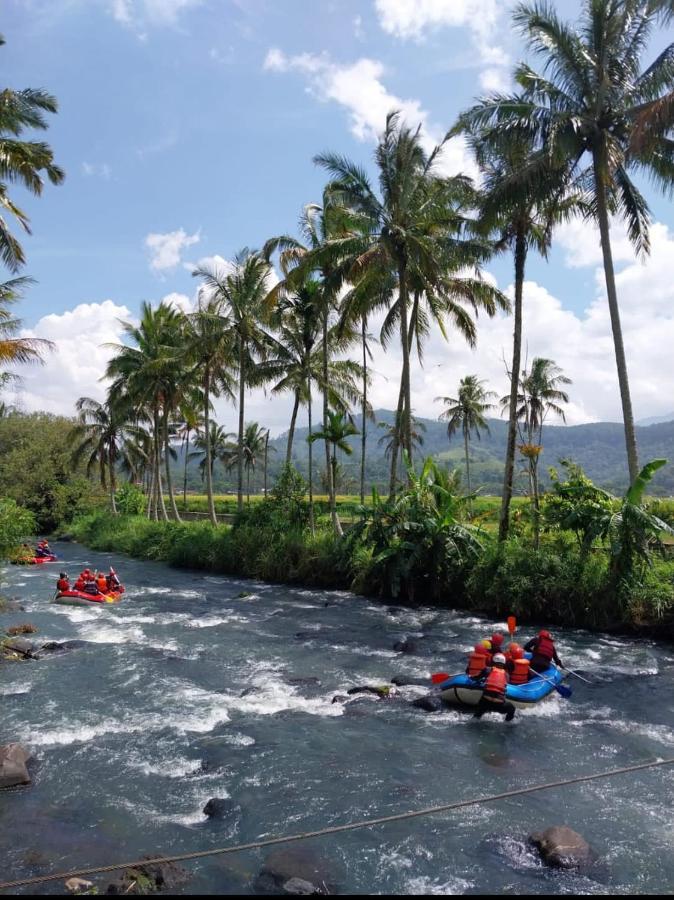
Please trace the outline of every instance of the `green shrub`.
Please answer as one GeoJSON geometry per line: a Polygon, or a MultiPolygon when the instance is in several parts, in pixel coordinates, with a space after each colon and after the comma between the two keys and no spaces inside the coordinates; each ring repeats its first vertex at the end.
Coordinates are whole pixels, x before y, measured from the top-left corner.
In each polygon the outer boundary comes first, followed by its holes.
{"type": "Polygon", "coordinates": [[[142,515],[146,507],[147,499],[143,491],[135,485],[130,483],[125,483],[116,491],[115,498],[115,502],[119,513],[128,516],[137,516],[142,515]]]}
{"type": "Polygon", "coordinates": [[[23,539],[34,532],[35,526],[34,516],[27,510],[22,508],[13,499],[0,499],[0,557],[5,557],[17,548],[23,539]]]}

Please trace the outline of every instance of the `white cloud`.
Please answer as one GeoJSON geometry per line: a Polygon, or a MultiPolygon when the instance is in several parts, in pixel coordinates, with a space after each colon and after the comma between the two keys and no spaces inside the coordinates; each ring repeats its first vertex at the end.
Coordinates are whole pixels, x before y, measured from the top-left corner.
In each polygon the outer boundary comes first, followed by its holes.
{"type": "Polygon", "coordinates": [[[23,336],[52,340],[56,344],[54,352],[45,354],[45,366],[24,366],[17,371],[22,380],[19,396],[21,405],[29,411],[43,410],[73,416],[75,401],[81,396],[90,396],[100,401],[105,398],[105,385],[100,380],[113,353],[105,344],[122,342],[122,331],[120,320],[129,321],[134,318],[126,306],[115,304],[111,299],[98,303],[83,303],[61,314],[50,314],[40,319],[32,329],[23,331],[23,336]]]}
{"type": "MultiPolygon", "coordinates": [[[[308,92],[322,102],[334,101],[349,112],[351,133],[360,141],[373,140],[383,131],[387,114],[394,109],[401,110],[404,118],[411,125],[421,124],[424,144],[429,150],[445,137],[443,130],[429,122],[429,116],[417,99],[403,99],[389,92],[382,81],[386,69],[380,61],[364,57],[351,64],[337,64],[326,54],[319,55],[307,53],[289,57],[276,47],[268,51],[263,66],[265,70],[280,73],[296,71],[308,78],[308,92]]],[[[476,169],[463,138],[454,138],[446,145],[439,167],[446,174],[466,173],[475,176],[476,169]]]]}
{"type": "MultiPolygon", "coordinates": [[[[594,223],[580,218],[576,218],[559,226],[555,232],[555,242],[560,244],[566,252],[564,263],[568,268],[579,268],[602,265],[603,259],[599,231],[594,223]]],[[[624,225],[621,221],[614,219],[611,225],[611,246],[614,263],[633,261],[635,256],[634,249],[628,238],[624,225]]]]}
{"type": "Polygon", "coordinates": [[[188,314],[194,311],[195,305],[195,298],[191,298],[184,294],[175,292],[172,292],[162,297],[160,302],[170,306],[177,311],[188,314]]]}
{"type": "Polygon", "coordinates": [[[363,20],[361,15],[356,15],[353,20],[354,34],[357,40],[362,41],[365,37],[363,25],[363,20]]]}
{"type": "Polygon", "coordinates": [[[121,24],[134,27],[140,24],[161,25],[176,25],[181,14],[190,8],[200,5],[203,0],[111,0],[109,7],[111,14],[121,24]]]}
{"type": "Polygon", "coordinates": [[[92,164],[85,161],[82,164],[82,170],[84,175],[88,177],[98,176],[106,180],[110,180],[112,173],[111,167],[107,163],[97,164],[92,164]]]}
{"type": "Polygon", "coordinates": [[[487,68],[480,73],[479,79],[481,88],[488,93],[505,93],[510,86],[510,79],[506,70],[495,68],[487,68]]]}
{"type": "Polygon", "coordinates": [[[181,262],[181,254],[184,249],[199,242],[200,234],[189,235],[181,228],[173,232],[164,234],[156,233],[148,234],[145,240],[145,245],[150,252],[150,268],[154,271],[159,273],[176,268],[181,262]]]}

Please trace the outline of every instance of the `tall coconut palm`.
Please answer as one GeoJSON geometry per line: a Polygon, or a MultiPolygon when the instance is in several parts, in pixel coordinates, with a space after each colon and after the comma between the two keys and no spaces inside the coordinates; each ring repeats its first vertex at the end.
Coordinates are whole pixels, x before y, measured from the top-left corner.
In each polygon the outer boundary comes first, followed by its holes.
{"type": "Polygon", "coordinates": [[[190,439],[192,435],[198,433],[204,424],[201,409],[201,399],[195,396],[183,398],[180,403],[179,410],[180,421],[176,423],[176,435],[181,441],[181,447],[184,460],[183,475],[183,511],[187,511],[187,487],[188,465],[190,449],[190,439]]]}
{"type": "Polygon", "coordinates": [[[592,218],[598,225],[622,406],[630,481],[635,481],[639,471],[635,429],[610,238],[610,213],[618,214],[626,223],[627,233],[637,252],[648,253],[650,212],[645,199],[630,176],[631,169],[647,173],[658,186],[670,191],[674,177],[674,167],[666,121],[652,128],[649,139],[642,145],[634,141],[643,111],[671,92],[674,86],[673,45],[669,45],[648,68],[642,69],[642,55],[664,4],[632,0],[583,0],[582,18],[576,27],[563,23],[548,3],[522,3],[516,8],[515,23],[525,37],[528,51],[542,59],[543,72],[536,72],[527,64],[519,64],[515,76],[522,92],[511,96],[498,95],[469,113],[473,126],[488,127],[506,143],[517,133],[533,140],[539,152],[511,180],[516,189],[537,183],[542,167],[563,167],[587,190],[592,218]]]}
{"type": "MultiPolygon", "coordinates": [[[[337,468],[337,450],[339,449],[347,455],[351,455],[353,451],[351,446],[348,442],[348,438],[358,434],[358,430],[346,415],[338,411],[334,412],[330,411],[328,418],[328,429],[315,432],[308,439],[310,443],[320,440],[327,441],[332,448],[331,461],[332,483],[336,486],[337,468]]],[[[339,518],[337,514],[335,492],[333,491],[330,502],[332,522],[336,533],[341,536],[343,532],[339,518]]]]}
{"type": "MultiPolygon", "coordinates": [[[[212,525],[217,524],[213,493],[212,476],[213,467],[211,458],[212,450],[208,442],[211,434],[210,415],[212,398],[223,394],[233,400],[233,374],[236,363],[236,347],[232,334],[231,323],[223,306],[224,300],[221,290],[213,292],[209,286],[200,292],[198,308],[189,316],[187,334],[187,354],[195,368],[195,374],[199,380],[202,397],[203,430],[206,458],[205,467],[207,498],[209,515],[212,525]]],[[[224,272],[217,274],[223,279],[227,276],[224,272]]]]}
{"type": "MultiPolygon", "coordinates": [[[[469,279],[456,277],[463,266],[476,266],[492,252],[488,241],[465,238],[470,204],[474,195],[469,180],[463,177],[446,178],[436,173],[443,145],[438,146],[429,155],[423,148],[419,129],[411,129],[402,122],[400,112],[394,110],[387,117],[385,130],[374,153],[379,177],[379,194],[374,190],[364,170],[339,155],[325,153],[314,160],[329,171],[333,179],[326,189],[333,202],[358,213],[363,224],[345,236],[331,240],[319,258],[329,253],[353,263],[348,277],[354,281],[370,267],[387,272],[390,279],[394,279],[397,298],[394,314],[397,321],[403,360],[401,377],[403,449],[411,456],[410,297],[413,293],[436,299],[438,313],[451,315],[447,304],[451,300],[453,313],[458,307],[457,298],[475,300],[469,279]]],[[[481,282],[480,293],[490,289],[481,282]]]]}
{"type": "Polygon", "coordinates": [[[101,486],[105,491],[109,486],[111,511],[115,516],[117,512],[115,499],[116,487],[116,472],[118,461],[123,454],[123,444],[136,437],[136,430],[128,418],[128,410],[122,405],[109,398],[103,403],[88,397],[81,397],[75,402],[79,420],[72,430],[72,440],[75,445],[72,456],[74,465],[78,465],[80,461],[86,457],[87,475],[91,474],[94,468],[98,468],[101,486]]]}
{"type": "MultiPolygon", "coordinates": [[[[378,446],[384,446],[384,455],[386,459],[395,460],[396,466],[400,468],[400,478],[403,478],[404,455],[399,456],[398,451],[402,445],[401,430],[402,416],[401,409],[397,410],[393,423],[379,422],[377,427],[383,432],[378,441],[378,446]]],[[[412,441],[415,451],[420,451],[424,445],[426,429],[425,424],[412,415],[412,441]]]]}
{"type": "MultiPolygon", "coordinates": [[[[30,234],[29,217],[9,197],[8,184],[18,183],[34,195],[40,196],[44,186],[43,175],[56,186],[64,180],[64,171],[54,163],[52,149],[44,142],[21,140],[23,133],[28,129],[45,130],[49,127],[45,113],[54,114],[59,109],[55,97],[42,90],[33,89],[15,90],[6,88],[0,92],[0,258],[11,272],[16,272],[25,262],[25,255],[21,244],[13,235],[4,214],[10,214],[26,233],[30,234]]],[[[0,34],[0,48],[6,43],[0,34]]]]}
{"type": "MultiPolygon", "coordinates": [[[[243,465],[245,469],[247,478],[247,503],[250,504],[250,480],[251,472],[255,472],[257,463],[260,458],[264,458],[265,454],[268,449],[267,431],[256,422],[246,424],[243,443],[243,465]]],[[[236,446],[229,464],[230,469],[239,464],[239,450],[236,446]]],[[[275,453],[275,448],[270,449],[275,453]]]]}
{"type": "Polygon", "coordinates": [[[468,375],[461,379],[456,398],[450,397],[437,397],[436,401],[444,403],[447,408],[440,414],[440,419],[447,422],[447,432],[449,440],[460,428],[463,434],[464,444],[467,488],[469,495],[471,492],[469,445],[471,433],[474,432],[479,441],[481,437],[480,428],[489,433],[489,428],[485,415],[493,406],[489,399],[496,396],[495,392],[487,390],[482,386],[486,383],[475,375],[468,375]]]}
{"type": "MultiPolygon", "coordinates": [[[[53,349],[54,344],[46,340],[34,338],[16,337],[22,326],[22,321],[14,316],[9,308],[21,298],[27,286],[33,283],[32,279],[21,277],[0,284],[0,366],[13,366],[17,364],[36,363],[43,363],[42,354],[46,351],[53,349]]],[[[0,373],[6,380],[12,380],[13,375],[6,373],[0,373]]]]}
{"type": "Polygon", "coordinates": [[[244,430],[245,398],[247,388],[255,384],[255,368],[257,359],[267,353],[269,336],[262,326],[264,303],[270,289],[271,266],[263,256],[246,248],[237,255],[233,266],[227,267],[217,263],[198,268],[193,274],[202,279],[212,298],[220,303],[226,323],[225,332],[232,346],[236,347],[235,366],[238,377],[238,405],[239,419],[237,465],[238,497],[237,504],[239,512],[243,510],[244,430]]]}
{"type": "Polygon", "coordinates": [[[208,435],[203,431],[198,431],[194,443],[194,449],[189,455],[189,459],[199,459],[199,469],[201,473],[202,482],[208,479],[212,484],[215,463],[219,462],[227,469],[231,468],[232,462],[236,457],[236,444],[234,440],[237,434],[227,432],[213,420],[209,420],[209,431],[208,435]],[[210,476],[208,471],[210,467],[210,476]]]}

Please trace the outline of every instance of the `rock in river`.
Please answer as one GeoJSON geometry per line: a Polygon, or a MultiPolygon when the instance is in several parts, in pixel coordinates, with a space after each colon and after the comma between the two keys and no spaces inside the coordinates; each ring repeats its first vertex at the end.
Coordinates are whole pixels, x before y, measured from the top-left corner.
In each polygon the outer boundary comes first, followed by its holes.
{"type": "Polygon", "coordinates": [[[562,868],[580,868],[589,866],[595,861],[596,855],[590,846],[581,835],[566,826],[553,826],[542,832],[534,832],[528,838],[538,849],[543,860],[547,865],[562,868]]]}
{"type": "Polygon", "coordinates": [[[26,765],[31,756],[30,752],[17,743],[11,743],[0,747],[0,788],[4,788],[30,784],[31,780],[26,765]]]}
{"type": "Polygon", "coordinates": [[[306,848],[297,847],[274,851],[266,859],[255,885],[256,892],[262,893],[304,895],[337,894],[337,876],[332,866],[306,848]]]}
{"type": "Polygon", "coordinates": [[[232,821],[238,818],[241,812],[240,806],[230,799],[224,798],[212,798],[206,803],[202,813],[212,820],[225,820],[232,821]]]}

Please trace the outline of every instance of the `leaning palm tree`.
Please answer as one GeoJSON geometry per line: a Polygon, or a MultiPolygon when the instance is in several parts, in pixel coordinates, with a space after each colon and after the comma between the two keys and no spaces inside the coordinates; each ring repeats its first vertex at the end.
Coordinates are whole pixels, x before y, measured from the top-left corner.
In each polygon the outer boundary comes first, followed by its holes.
{"type": "MultiPolygon", "coordinates": [[[[353,451],[351,446],[348,442],[348,438],[359,434],[358,430],[345,414],[338,411],[334,412],[330,411],[328,417],[328,429],[315,432],[308,438],[310,443],[320,440],[327,441],[332,448],[331,465],[332,483],[336,486],[337,470],[337,450],[339,449],[347,455],[351,455],[353,451]]],[[[343,532],[339,518],[337,514],[335,492],[333,491],[330,501],[332,522],[336,533],[341,536],[343,532]]]]}
{"type": "MultiPolygon", "coordinates": [[[[36,363],[43,363],[42,356],[43,352],[53,349],[54,345],[51,341],[35,338],[17,337],[22,327],[22,321],[14,316],[9,307],[19,300],[27,286],[32,283],[32,279],[21,277],[0,284],[0,366],[12,366],[17,364],[36,363]]],[[[12,380],[13,375],[6,373],[1,373],[4,377],[5,381],[12,380]]]]}
{"type": "Polygon", "coordinates": [[[436,401],[444,403],[446,407],[439,419],[447,422],[447,432],[449,440],[460,428],[463,434],[464,442],[467,488],[469,495],[471,491],[469,446],[471,433],[475,431],[478,441],[481,437],[480,428],[489,433],[489,427],[484,414],[494,407],[489,401],[490,397],[496,397],[495,392],[487,390],[482,386],[486,383],[474,375],[468,375],[461,379],[457,397],[437,397],[436,401]]]}
{"type": "MultiPolygon", "coordinates": [[[[52,149],[44,142],[21,140],[23,134],[26,129],[45,130],[49,127],[44,113],[57,113],[58,107],[56,99],[45,91],[34,89],[14,90],[6,88],[0,92],[0,258],[11,272],[16,272],[25,262],[25,256],[22,246],[12,233],[3,214],[10,214],[26,233],[30,234],[29,217],[9,197],[8,184],[18,183],[36,196],[40,196],[44,185],[43,174],[52,184],[59,185],[64,179],[64,172],[54,163],[52,149]]],[[[6,42],[0,34],[0,48],[6,42]]]]}
{"type": "Polygon", "coordinates": [[[217,263],[198,268],[193,274],[202,279],[212,299],[221,305],[222,313],[226,321],[225,334],[230,344],[235,350],[234,360],[238,378],[238,405],[239,419],[237,465],[238,498],[237,503],[239,512],[243,509],[244,431],[245,397],[247,389],[255,384],[256,361],[267,353],[269,337],[261,325],[265,300],[268,295],[271,267],[268,261],[257,253],[246,248],[237,255],[233,266],[227,268],[217,263]]]}
{"type": "Polygon", "coordinates": [[[674,168],[668,131],[671,121],[652,118],[648,141],[635,140],[643,126],[641,115],[674,89],[674,45],[670,44],[647,69],[642,67],[642,54],[665,3],[656,0],[583,0],[582,18],[576,28],[562,22],[548,3],[521,3],[515,11],[515,22],[525,38],[528,50],[543,60],[543,72],[537,72],[522,62],[514,74],[522,92],[511,96],[496,95],[467,114],[473,127],[490,129],[493,139],[500,137],[506,145],[516,134],[533,141],[538,152],[510,181],[518,190],[536,185],[542,169],[563,167],[587,191],[592,219],[598,224],[622,405],[630,480],[635,481],[639,471],[635,429],[610,238],[610,214],[616,213],[625,221],[629,238],[638,253],[648,253],[650,209],[630,173],[634,169],[645,173],[662,189],[670,191],[674,180],[674,168]]]}

